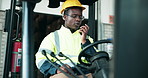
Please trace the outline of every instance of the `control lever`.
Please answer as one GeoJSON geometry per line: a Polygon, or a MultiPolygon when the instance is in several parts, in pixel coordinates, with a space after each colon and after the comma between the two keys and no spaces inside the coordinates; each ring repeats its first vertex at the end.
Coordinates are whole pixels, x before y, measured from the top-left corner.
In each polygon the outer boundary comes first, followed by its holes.
{"type": "Polygon", "coordinates": [[[71,62],[74,66],[79,72],[80,73],[81,73],[84,78],[87,78],[77,65],[68,57],[66,56],[61,52],[60,51],[58,55],[61,57],[64,57],[69,60],[71,61],[71,62]]]}
{"type": "Polygon", "coordinates": [[[74,74],[74,72],[70,69],[58,59],[54,53],[53,52],[49,54],[56,59],[68,70],[74,77],[78,78],[78,76],[74,74]]]}
{"type": "Polygon", "coordinates": [[[42,50],[42,54],[46,57],[48,62],[56,68],[67,76],[67,77],[72,78],[72,76],[67,73],[57,66],[51,62],[49,58],[47,57],[46,52],[45,50],[42,50]]]}

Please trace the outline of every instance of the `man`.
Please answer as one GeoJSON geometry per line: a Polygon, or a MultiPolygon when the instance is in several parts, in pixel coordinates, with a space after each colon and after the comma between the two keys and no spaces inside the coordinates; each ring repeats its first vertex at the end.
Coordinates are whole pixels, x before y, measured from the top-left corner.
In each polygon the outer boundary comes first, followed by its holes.
{"type": "MultiPolygon", "coordinates": [[[[80,52],[84,47],[93,42],[93,39],[91,38],[87,35],[89,28],[89,26],[85,24],[86,25],[80,26],[82,22],[84,19],[83,14],[82,16],[82,11],[85,9],[78,0],[68,0],[66,1],[65,1],[62,7],[61,13],[63,14],[63,20],[65,21],[64,25],[62,25],[60,29],[56,31],[51,33],[45,37],[40,46],[39,50],[36,54],[36,64],[39,70],[45,75],[51,75],[49,76],[60,73],[62,72],[60,71],[53,66],[49,63],[44,55],[42,55],[42,51],[44,50],[48,53],[54,52],[55,54],[59,54],[59,52],[61,52],[68,57],[73,61],[76,63],[78,63],[78,56],[80,52]]],[[[70,72],[64,67],[55,61],[56,60],[49,55],[48,54],[49,59],[56,65],[62,69],[64,71],[68,73],[70,72]]],[[[66,66],[71,69],[75,72],[77,71],[72,68],[73,66],[69,60],[65,60],[63,61],[66,66]]],[[[94,49],[92,48],[88,50],[94,51],[94,49]]],[[[59,58],[61,58],[60,56],[59,58]]],[[[86,72],[88,72],[87,70],[86,72]]]]}

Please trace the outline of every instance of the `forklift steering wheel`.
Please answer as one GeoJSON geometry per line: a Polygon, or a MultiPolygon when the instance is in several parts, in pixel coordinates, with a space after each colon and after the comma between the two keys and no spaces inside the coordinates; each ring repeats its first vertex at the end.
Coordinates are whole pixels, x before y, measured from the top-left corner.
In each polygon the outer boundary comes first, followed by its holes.
{"type": "Polygon", "coordinates": [[[83,49],[80,53],[78,57],[78,62],[79,60],[80,64],[87,66],[90,66],[91,65],[91,61],[90,63],[89,60],[87,60],[88,58],[89,59],[92,57],[89,57],[89,54],[85,52],[87,49],[98,44],[107,43],[111,43],[111,40],[109,39],[105,39],[107,40],[100,40],[90,44],[83,48],[83,49]],[[87,62],[88,63],[83,62],[82,59],[82,58],[86,58],[87,62]]]}

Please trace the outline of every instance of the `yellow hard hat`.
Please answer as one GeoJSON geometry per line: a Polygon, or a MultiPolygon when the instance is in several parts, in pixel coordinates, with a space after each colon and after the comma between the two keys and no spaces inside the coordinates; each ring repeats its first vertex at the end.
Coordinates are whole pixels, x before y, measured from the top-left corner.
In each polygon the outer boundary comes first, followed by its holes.
{"type": "Polygon", "coordinates": [[[63,11],[67,8],[72,7],[76,7],[74,6],[78,7],[81,7],[83,11],[85,8],[86,7],[83,7],[81,3],[77,0],[67,0],[62,4],[61,15],[63,11]]]}

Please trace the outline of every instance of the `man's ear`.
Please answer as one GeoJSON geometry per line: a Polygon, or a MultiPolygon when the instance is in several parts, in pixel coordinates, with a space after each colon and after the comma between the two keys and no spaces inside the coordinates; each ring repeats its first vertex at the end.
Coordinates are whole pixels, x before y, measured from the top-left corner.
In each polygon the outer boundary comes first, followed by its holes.
{"type": "Polygon", "coordinates": [[[66,18],[65,14],[64,16],[63,14],[62,19],[65,20],[66,18]]]}

